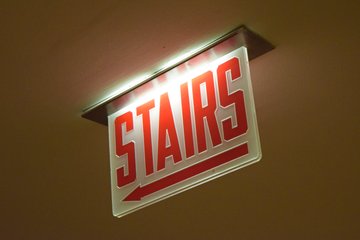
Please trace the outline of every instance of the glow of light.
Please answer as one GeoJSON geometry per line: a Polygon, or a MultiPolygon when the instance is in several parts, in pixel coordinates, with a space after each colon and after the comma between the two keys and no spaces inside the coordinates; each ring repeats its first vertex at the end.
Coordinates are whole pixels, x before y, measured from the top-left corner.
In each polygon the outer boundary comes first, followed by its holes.
{"type": "Polygon", "coordinates": [[[169,68],[181,62],[198,52],[202,49],[203,49],[205,45],[202,45],[202,46],[194,48],[188,52],[180,55],[171,59],[160,68],[164,69],[169,68]]]}
{"type": "MultiPolygon", "coordinates": [[[[155,84],[151,89],[151,91],[146,91],[140,95],[137,96],[135,100],[125,107],[113,113],[113,114],[118,115],[122,112],[133,111],[136,107],[141,105],[151,99],[159,100],[158,97],[159,96],[166,92],[171,93],[174,89],[178,89],[182,83],[192,81],[190,80],[208,71],[216,72],[216,68],[220,62],[225,62],[222,60],[228,56],[224,56],[210,61],[204,61],[200,64],[196,66],[187,67],[187,71],[180,73],[173,72],[171,77],[167,81],[159,83],[159,85],[155,84]]],[[[176,68],[169,71],[176,71],[176,68]]],[[[191,83],[188,87],[191,88],[191,83]]],[[[190,57],[192,53],[188,55],[190,57]]],[[[198,51],[197,49],[194,51],[198,51]]]]}
{"type": "MultiPolygon", "coordinates": [[[[155,72],[151,74],[148,73],[144,74],[142,74],[125,83],[121,83],[121,85],[120,86],[115,88],[115,90],[105,95],[100,102],[95,105],[100,105],[100,104],[105,102],[128,91],[128,90],[140,85],[148,79],[153,76],[155,72]]],[[[160,71],[170,68],[178,64],[191,56],[205,47],[208,43],[209,42],[207,42],[191,49],[191,50],[183,54],[178,55],[174,57],[169,60],[164,64],[159,67],[160,71]]]]}
{"type": "Polygon", "coordinates": [[[141,75],[124,84],[124,83],[106,96],[102,102],[109,100],[119,95],[136,86],[141,84],[142,83],[150,77],[151,77],[151,74],[145,74],[141,75]]]}

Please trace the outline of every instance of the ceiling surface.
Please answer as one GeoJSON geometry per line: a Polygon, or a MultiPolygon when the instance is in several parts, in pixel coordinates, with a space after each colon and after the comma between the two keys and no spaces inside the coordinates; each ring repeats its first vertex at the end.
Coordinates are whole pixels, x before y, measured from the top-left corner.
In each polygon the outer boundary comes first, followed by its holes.
{"type": "Polygon", "coordinates": [[[100,1],[0,1],[1,135],[1,213],[0,232],[3,239],[334,239],[360,239],[360,186],[360,114],[359,79],[360,5],[358,1],[289,1],[281,0],[259,1],[119,1],[104,0],[100,1]],[[80,117],[83,109],[93,104],[130,79],[144,72],[152,72],[172,57],[217,37],[243,23],[273,43],[276,49],[254,60],[250,64],[263,157],[260,162],[150,206],[119,219],[112,216],[107,128],[80,117]]]}

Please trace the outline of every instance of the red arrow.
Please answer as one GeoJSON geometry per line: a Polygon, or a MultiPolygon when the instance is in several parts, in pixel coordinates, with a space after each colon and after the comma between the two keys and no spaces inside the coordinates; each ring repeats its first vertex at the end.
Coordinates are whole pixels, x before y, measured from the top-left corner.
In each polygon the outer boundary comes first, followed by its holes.
{"type": "Polygon", "coordinates": [[[231,161],[237,158],[248,154],[248,143],[243,144],[238,146],[225,152],[223,152],[199,163],[186,168],[174,173],[156,181],[144,186],[139,186],[126,197],[123,201],[140,201],[144,197],[170,186],[180,182],[197,175],[201,173],[214,168],[223,164],[231,161]]]}

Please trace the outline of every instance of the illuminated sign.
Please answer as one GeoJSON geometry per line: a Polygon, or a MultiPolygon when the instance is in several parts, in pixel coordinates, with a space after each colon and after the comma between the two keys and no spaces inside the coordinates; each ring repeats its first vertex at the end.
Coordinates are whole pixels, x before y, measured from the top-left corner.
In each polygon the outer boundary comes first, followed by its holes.
{"type": "Polygon", "coordinates": [[[112,189],[113,215],[119,217],[203,183],[258,161],[261,157],[261,151],[249,70],[249,64],[247,48],[238,44],[232,37],[216,45],[174,67],[157,75],[131,92],[127,92],[107,106],[110,149],[111,181],[112,189]]]}

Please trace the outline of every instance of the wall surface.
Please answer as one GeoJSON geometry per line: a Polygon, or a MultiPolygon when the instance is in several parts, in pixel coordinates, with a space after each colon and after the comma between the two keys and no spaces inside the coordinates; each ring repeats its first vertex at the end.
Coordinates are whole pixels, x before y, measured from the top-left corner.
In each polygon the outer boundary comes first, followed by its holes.
{"type": "Polygon", "coordinates": [[[360,138],[359,60],[360,52],[360,4],[356,1],[287,1],[281,0],[259,1],[139,1],[5,1],[0,2],[1,140],[1,209],[0,232],[4,239],[241,239],[360,239],[360,193],[360,138]],[[250,62],[263,157],[260,162],[119,219],[113,217],[111,211],[110,179],[107,128],[80,117],[82,109],[94,103],[125,82],[140,73],[152,71],[175,55],[213,39],[241,24],[245,24],[268,39],[276,45],[276,49],[250,62]]]}

